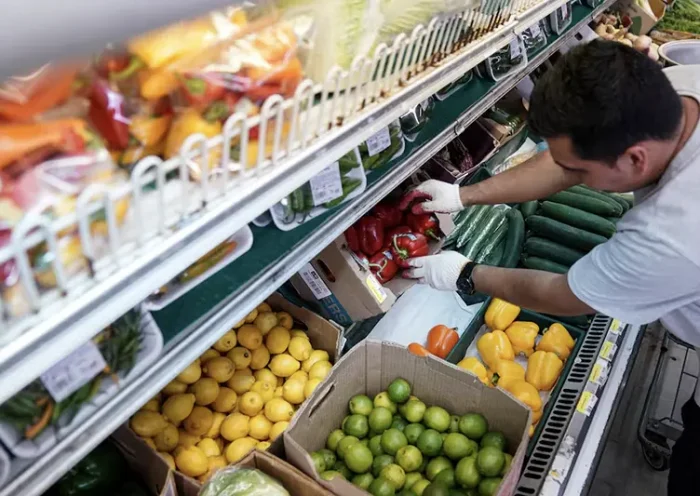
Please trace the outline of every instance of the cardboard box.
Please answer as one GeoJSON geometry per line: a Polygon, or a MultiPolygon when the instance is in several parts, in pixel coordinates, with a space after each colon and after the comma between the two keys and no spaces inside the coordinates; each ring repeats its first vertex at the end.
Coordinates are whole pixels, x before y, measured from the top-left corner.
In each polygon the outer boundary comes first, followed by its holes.
{"type": "Polygon", "coordinates": [[[476,412],[483,414],[488,420],[490,429],[503,432],[508,441],[510,453],[514,455],[511,469],[505,477],[498,491],[498,496],[513,495],[519,478],[527,447],[531,412],[528,408],[500,389],[486,387],[474,376],[452,365],[433,357],[418,357],[409,353],[405,347],[385,342],[366,340],[355,347],[336,364],[328,378],[314,393],[298,412],[290,426],[284,434],[286,459],[338,495],[363,496],[368,494],[344,479],[336,479],[330,482],[320,480],[314,469],[309,453],[324,447],[328,434],[339,426],[347,414],[348,402],[351,397],[358,394],[366,394],[371,397],[386,389],[392,380],[402,376],[412,384],[412,393],[429,405],[439,405],[453,414],[476,412]]]}
{"type": "Polygon", "coordinates": [[[648,0],[649,5],[654,15],[643,9],[632,0],[621,0],[618,5],[620,12],[629,16],[632,20],[632,24],[629,29],[630,32],[637,35],[644,35],[650,32],[655,25],[663,18],[666,8],[666,3],[662,0],[648,0]]]}

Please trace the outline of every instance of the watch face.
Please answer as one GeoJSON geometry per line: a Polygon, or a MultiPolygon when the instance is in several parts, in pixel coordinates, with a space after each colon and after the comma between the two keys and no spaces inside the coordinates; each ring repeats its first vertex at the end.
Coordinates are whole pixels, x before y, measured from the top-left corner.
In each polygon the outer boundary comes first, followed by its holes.
{"type": "Polygon", "coordinates": [[[465,265],[460,274],[457,281],[457,286],[460,291],[469,295],[471,295],[474,293],[474,289],[473,282],[471,276],[474,265],[474,262],[470,262],[465,265]]]}

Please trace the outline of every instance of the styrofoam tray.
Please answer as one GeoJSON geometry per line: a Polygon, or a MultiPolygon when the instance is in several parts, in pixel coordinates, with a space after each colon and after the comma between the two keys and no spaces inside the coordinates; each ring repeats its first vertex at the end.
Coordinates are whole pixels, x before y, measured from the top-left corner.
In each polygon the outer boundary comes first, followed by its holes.
{"type": "Polygon", "coordinates": [[[236,241],[237,246],[234,250],[218,263],[199,276],[183,284],[174,279],[165,285],[166,290],[165,294],[159,295],[153,295],[144,301],[145,308],[152,311],[160,310],[170,304],[183,295],[208,278],[215,274],[250,250],[253,244],[253,234],[249,226],[246,225],[226,240],[236,241]]]}
{"type": "MultiPolygon", "coordinates": [[[[8,423],[0,422],[0,439],[12,454],[19,458],[34,458],[40,456],[50,449],[61,439],[66,436],[78,425],[89,418],[119,390],[120,386],[128,383],[143,373],[159,356],[163,347],[163,337],[152,315],[142,306],[141,311],[141,333],[143,338],[134,366],[125,377],[119,375],[120,383],[115,383],[109,378],[103,378],[100,388],[90,402],[83,405],[76,415],[65,424],[46,429],[36,438],[32,440],[24,439],[21,432],[8,423]]],[[[2,474],[2,460],[0,460],[0,477],[2,474]]]]}

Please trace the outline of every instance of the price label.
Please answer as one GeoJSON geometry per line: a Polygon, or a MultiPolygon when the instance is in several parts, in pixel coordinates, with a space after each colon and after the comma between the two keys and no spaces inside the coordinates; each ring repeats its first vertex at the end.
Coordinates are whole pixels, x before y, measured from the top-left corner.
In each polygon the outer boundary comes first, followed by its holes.
{"type": "Polygon", "coordinates": [[[568,4],[565,4],[559,8],[559,12],[562,20],[566,20],[568,16],[568,4]]]}
{"type": "Polygon", "coordinates": [[[600,359],[599,358],[593,366],[589,379],[593,383],[600,387],[604,386],[609,374],[609,364],[604,360],[600,359]]]}
{"type": "Polygon", "coordinates": [[[530,32],[532,37],[536,38],[540,36],[541,34],[541,30],[539,26],[539,23],[535,23],[537,24],[532,25],[529,29],[530,32]]]}
{"type": "Polygon", "coordinates": [[[43,384],[52,397],[57,402],[62,401],[96,377],[106,367],[106,363],[96,344],[89,341],[45,372],[40,376],[43,384]]]}
{"type": "Polygon", "coordinates": [[[609,361],[613,359],[615,354],[617,350],[617,345],[610,341],[605,341],[601,349],[599,356],[603,359],[609,361]]]}
{"type": "Polygon", "coordinates": [[[610,332],[617,335],[620,334],[626,325],[617,319],[613,319],[610,326],[610,332]]]}
{"type": "Polygon", "coordinates": [[[520,56],[521,52],[521,47],[518,38],[516,37],[515,39],[511,40],[510,45],[510,55],[511,59],[520,56]]]}
{"type": "Polygon", "coordinates": [[[343,195],[341,175],[339,169],[339,163],[335,162],[324,169],[310,180],[310,184],[314,206],[319,206],[341,197],[343,195]]]}
{"type": "Polygon", "coordinates": [[[584,391],[582,394],[577,406],[577,411],[589,417],[598,400],[596,395],[589,391],[584,391]]]}
{"type": "Polygon", "coordinates": [[[381,130],[369,138],[366,142],[368,150],[369,156],[371,157],[387,149],[391,145],[391,141],[390,132],[388,127],[381,130]]]}
{"type": "Polygon", "coordinates": [[[380,304],[384,302],[387,298],[387,294],[382,286],[373,274],[370,273],[366,280],[366,285],[374,297],[376,301],[380,304]]]}
{"type": "Polygon", "coordinates": [[[330,296],[333,294],[321,278],[318,273],[310,263],[308,263],[300,269],[299,274],[303,280],[312,292],[317,301],[330,296]]]}

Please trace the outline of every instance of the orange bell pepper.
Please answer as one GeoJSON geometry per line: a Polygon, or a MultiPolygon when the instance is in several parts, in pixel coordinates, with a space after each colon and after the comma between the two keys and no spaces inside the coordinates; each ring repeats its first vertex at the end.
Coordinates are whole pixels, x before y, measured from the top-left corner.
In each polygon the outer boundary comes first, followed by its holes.
{"type": "Polygon", "coordinates": [[[459,336],[455,330],[444,325],[436,325],[428,332],[427,347],[429,352],[439,357],[444,359],[454,347],[459,340],[459,336]]]}
{"type": "Polygon", "coordinates": [[[536,348],[539,351],[549,351],[555,353],[560,359],[565,360],[568,358],[575,345],[575,341],[563,325],[556,323],[551,325],[547,331],[543,335],[536,348]]]}
{"type": "Polygon", "coordinates": [[[417,343],[410,343],[407,348],[409,352],[417,356],[429,356],[430,352],[423,346],[417,343]]]}

